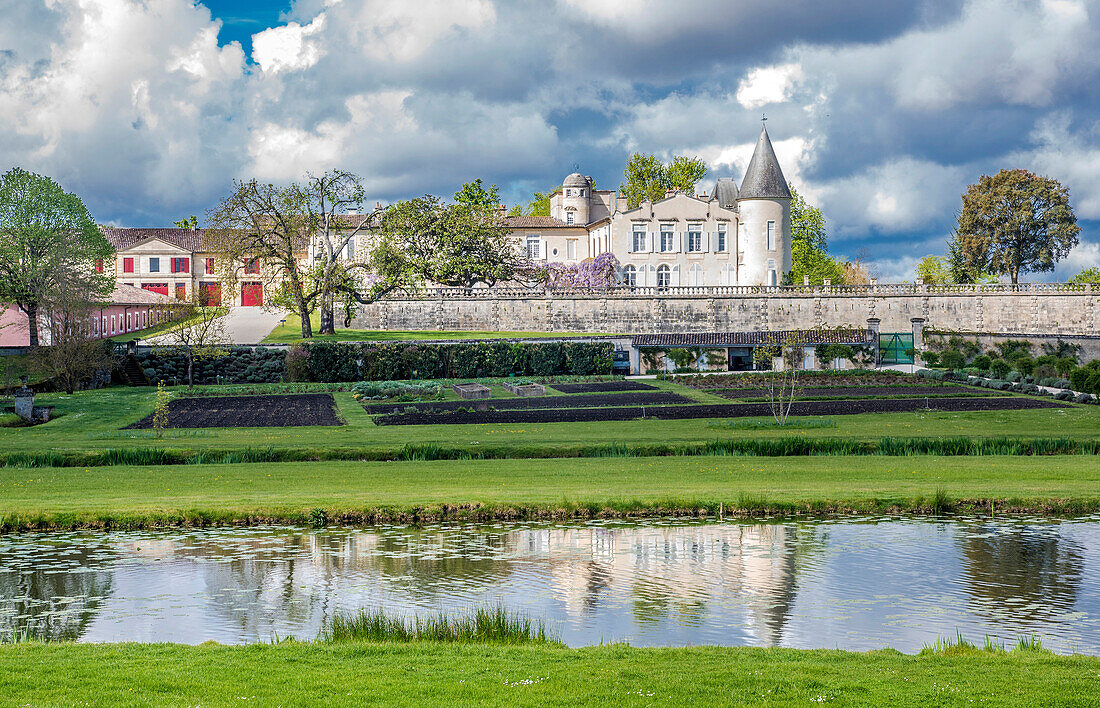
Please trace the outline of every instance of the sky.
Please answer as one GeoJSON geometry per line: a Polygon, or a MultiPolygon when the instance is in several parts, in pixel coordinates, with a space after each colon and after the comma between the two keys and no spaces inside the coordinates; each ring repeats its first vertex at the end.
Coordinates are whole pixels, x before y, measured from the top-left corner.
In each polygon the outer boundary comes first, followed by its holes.
{"type": "Polygon", "coordinates": [[[702,157],[710,168],[702,190],[720,176],[742,178],[764,115],[786,178],[826,214],[831,253],[870,259],[883,280],[913,279],[913,263],[924,254],[942,254],[967,185],[1003,168],[1026,168],[1066,184],[1082,229],[1081,243],[1053,274],[1036,274],[1035,280],[1063,279],[1100,258],[1100,0],[930,0],[919,2],[868,0],[692,0],[296,0],[285,2],[258,0],[0,0],[0,171],[17,165],[52,177],[83,198],[98,221],[121,226],[164,226],[191,213],[203,216],[240,177],[281,183],[336,167],[362,176],[370,201],[388,202],[427,193],[448,196],[474,177],[498,184],[509,206],[560,183],[575,168],[595,178],[598,188],[616,188],[631,152],[702,157]]]}

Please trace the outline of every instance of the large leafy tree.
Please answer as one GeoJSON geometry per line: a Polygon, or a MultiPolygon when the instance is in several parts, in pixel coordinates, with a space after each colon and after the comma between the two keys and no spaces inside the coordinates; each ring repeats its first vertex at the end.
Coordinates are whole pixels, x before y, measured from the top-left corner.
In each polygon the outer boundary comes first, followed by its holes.
{"type": "Polygon", "coordinates": [[[693,192],[696,184],[707,174],[706,164],[697,157],[676,156],[667,165],[656,156],[641,152],[635,152],[630,158],[624,173],[624,183],[620,185],[620,192],[626,196],[629,208],[636,208],[643,200],[656,201],[663,198],[668,190],[673,189],[693,192]]]}
{"type": "Polygon", "coordinates": [[[1078,242],[1079,227],[1069,201],[1068,189],[1052,178],[1042,177],[1021,169],[1005,169],[993,176],[982,176],[978,183],[971,185],[963,196],[957,231],[964,264],[972,271],[988,271],[1000,275],[1008,274],[1013,284],[1018,283],[1020,273],[1051,271],[1057,261],[1065,257],[1078,242]]]}
{"type": "Polygon", "coordinates": [[[113,290],[113,269],[105,266],[115,252],[80,199],[49,178],[28,172],[20,168],[14,168],[0,177],[0,302],[14,303],[28,317],[29,344],[34,348],[40,344],[38,322],[40,313],[48,310],[52,301],[68,301],[75,292],[90,302],[103,301],[113,290]]]}
{"type": "Polygon", "coordinates": [[[845,262],[828,255],[825,217],[820,209],[806,202],[804,198],[792,185],[788,185],[792,195],[791,204],[791,240],[792,268],[785,278],[786,284],[801,285],[807,275],[812,285],[821,285],[825,279],[829,279],[833,285],[845,283],[845,262]]]}
{"type": "Polygon", "coordinates": [[[1086,268],[1070,278],[1067,282],[1078,284],[1100,284],[1100,266],[1095,266],[1086,268]]]}
{"type": "Polygon", "coordinates": [[[560,191],[560,188],[551,188],[544,192],[534,192],[531,201],[526,204],[518,204],[512,207],[507,214],[510,216],[550,216],[550,201],[551,197],[556,191],[560,191]]]}
{"type": "Polygon", "coordinates": [[[292,309],[301,317],[302,338],[313,337],[310,317],[317,296],[310,265],[304,262],[315,223],[301,186],[295,184],[279,187],[252,179],[247,181],[235,181],[231,192],[209,214],[209,227],[206,233],[206,247],[223,262],[219,267],[224,292],[234,293],[242,280],[258,280],[266,285],[265,305],[292,309]]]}
{"type": "Polygon", "coordinates": [[[454,194],[454,203],[470,206],[487,207],[497,207],[500,202],[499,187],[494,184],[486,188],[483,184],[481,177],[471,182],[465,183],[461,189],[454,194]]]}

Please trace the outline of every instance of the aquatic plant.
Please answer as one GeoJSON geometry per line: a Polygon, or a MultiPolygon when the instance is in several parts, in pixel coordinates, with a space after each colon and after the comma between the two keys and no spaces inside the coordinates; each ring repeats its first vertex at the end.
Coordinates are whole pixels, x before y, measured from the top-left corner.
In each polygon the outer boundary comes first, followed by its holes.
{"type": "Polygon", "coordinates": [[[409,620],[388,615],[381,609],[362,610],[352,615],[338,614],[320,636],[320,640],[326,642],[431,642],[517,644],[561,644],[560,638],[548,628],[542,620],[535,621],[525,616],[509,612],[502,605],[490,609],[479,608],[471,614],[454,617],[443,612],[425,617],[416,616],[409,620]]]}

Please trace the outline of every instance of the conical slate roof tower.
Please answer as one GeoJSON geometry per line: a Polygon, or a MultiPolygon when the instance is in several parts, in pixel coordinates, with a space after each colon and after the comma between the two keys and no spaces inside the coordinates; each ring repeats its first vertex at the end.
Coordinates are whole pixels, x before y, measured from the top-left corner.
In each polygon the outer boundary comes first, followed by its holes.
{"type": "Polygon", "coordinates": [[[765,127],[763,126],[738,195],[738,200],[751,199],[791,199],[791,194],[777,159],[765,127]]]}

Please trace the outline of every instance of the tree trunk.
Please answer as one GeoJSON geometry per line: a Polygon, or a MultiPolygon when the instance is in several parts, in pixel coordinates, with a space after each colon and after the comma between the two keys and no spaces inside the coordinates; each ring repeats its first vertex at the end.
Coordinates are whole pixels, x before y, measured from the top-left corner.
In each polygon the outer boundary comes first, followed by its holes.
{"type": "Polygon", "coordinates": [[[320,315],[320,322],[318,334],[323,335],[334,335],[334,303],[331,294],[322,294],[319,307],[320,315]]]}
{"type": "Polygon", "coordinates": [[[300,302],[299,307],[299,314],[301,321],[301,339],[310,339],[313,335],[309,309],[304,302],[300,302]]]}
{"type": "Polygon", "coordinates": [[[37,315],[38,311],[38,307],[37,303],[29,303],[24,308],[28,319],[29,347],[39,347],[39,335],[37,315]]]}
{"type": "Polygon", "coordinates": [[[189,351],[188,354],[188,371],[187,369],[188,384],[189,388],[193,388],[193,371],[194,357],[193,352],[189,351]]]}

